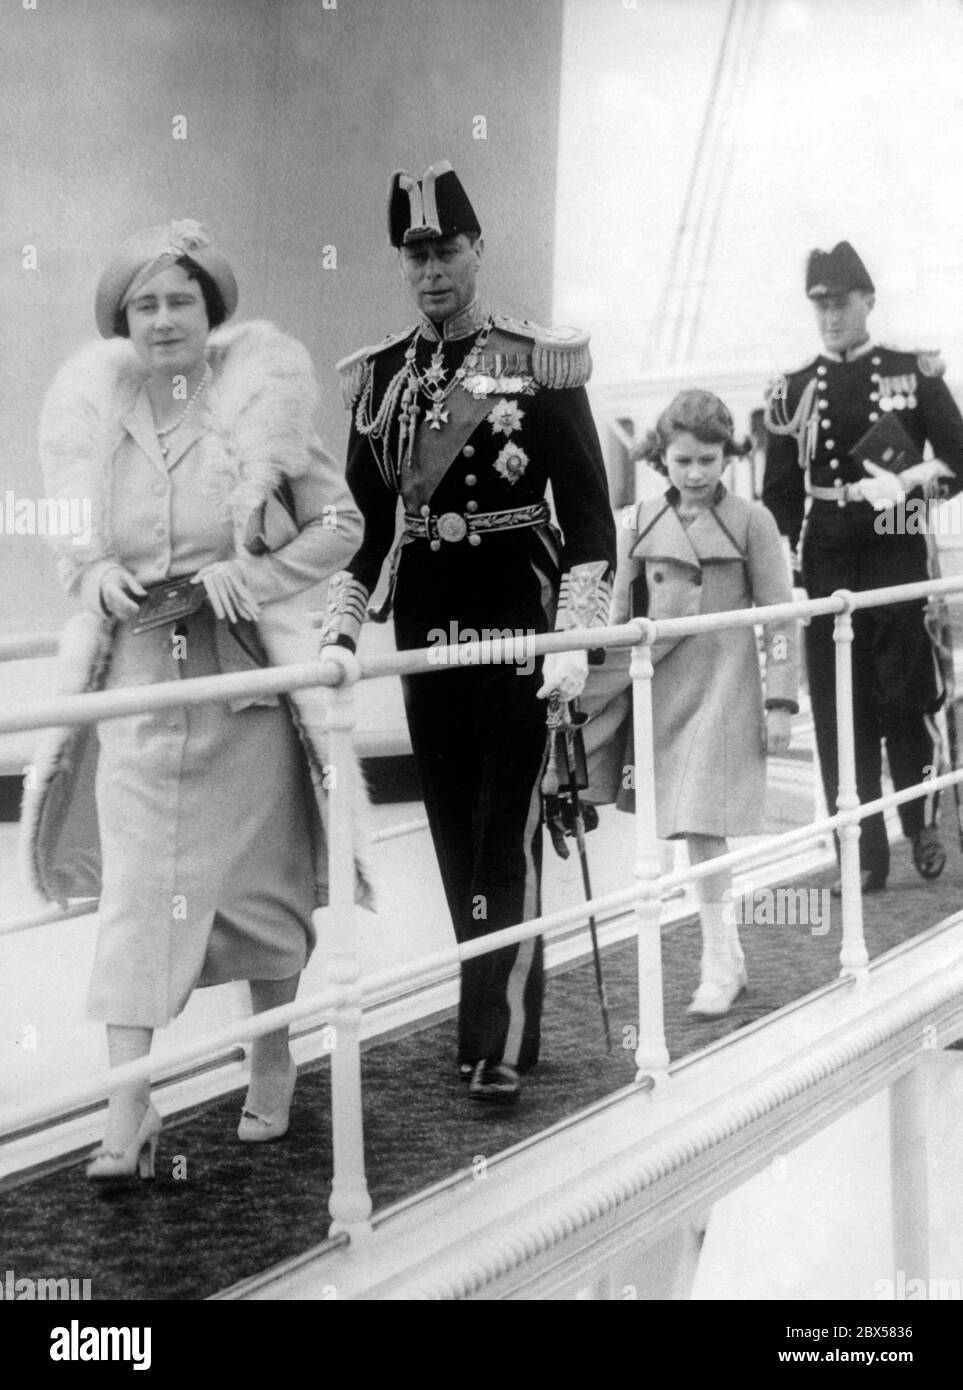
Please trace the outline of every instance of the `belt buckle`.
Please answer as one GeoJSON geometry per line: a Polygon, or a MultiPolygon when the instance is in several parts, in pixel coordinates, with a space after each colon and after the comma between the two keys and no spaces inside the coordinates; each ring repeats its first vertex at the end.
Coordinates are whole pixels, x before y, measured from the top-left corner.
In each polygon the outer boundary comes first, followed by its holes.
{"type": "Polygon", "coordinates": [[[436,523],[437,535],[441,540],[451,543],[455,543],[464,539],[468,532],[468,528],[465,518],[456,512],[449,512],[438,516],[436,523]]]}

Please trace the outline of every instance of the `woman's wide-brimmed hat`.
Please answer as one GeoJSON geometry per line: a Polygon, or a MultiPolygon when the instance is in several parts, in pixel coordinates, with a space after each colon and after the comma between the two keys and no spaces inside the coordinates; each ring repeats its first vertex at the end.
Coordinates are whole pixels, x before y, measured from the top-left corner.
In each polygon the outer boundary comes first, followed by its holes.
{"type": "Polygon", "coordinates": [[[211,236],[203,225],[192,219],[182,219],[139,232],[125,240],[115,253],[98,283],[95,305],[96,322],[101,335],[106,338],[114,336],[116,316],[142,285],[183,256],[187,256],[210,275],[220,291],[225,307],[225,318],[229,318],[237,306],[238,290],[235,276],[226,258],[214,247],[211,236]]]}

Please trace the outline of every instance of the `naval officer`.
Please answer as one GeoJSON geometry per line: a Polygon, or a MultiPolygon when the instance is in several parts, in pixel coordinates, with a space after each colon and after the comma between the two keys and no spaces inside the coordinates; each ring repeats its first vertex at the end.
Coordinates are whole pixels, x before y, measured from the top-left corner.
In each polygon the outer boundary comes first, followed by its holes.
{"type": "MultiPolygon", "coordinates": [[[[920,527],[895,524],[909,509],[897,505],[903,500],[951,494],[963,487],[963,418],[943,379],[944,365],[937,352],[900,351],[873,341],[866,322],[875,303],[875,286],[858,253],[844,240],[830,252],[812,251],[807,264],[806,287],[825,349],[802,368],[777,381],[766,406],[768,440],[763,498],[793,548],[801,547],[802,580],[811,599],[842,589],[857,591],[926,580],[928,574],[926,536],[920,527]],[[935,457],[897,471],[864,465],[856,444],[887,414],[898,420],[919,458],[928,442],[935,457]]],[[[897,790],[922,782],[942,760],[934,716],[943,698],[925,620],[925,602],[917,601],[856,611],[852,657],[857,786],[861,803],[881,796],[881,741],[885,741],[890,772],[897,790]]],[[[838,793],[833,617],[815,617],[806,629],[807,664],[816,736],[827,803],[835,812],[838,793]]],[[[917,872],[925,879],[937,878],[946,863],[933,794],[900,805],[899,814],[917,872]]],[[[885,889],[890,863],[889,846],[882,813],[861,821],[860,856],[863,891],[885,889]]]]}
{"type": "MultiPolygon", "coordinates": [[[[432,648],[439,662],[452,660],[446,646],[494,632],[519,636],[606,623],[615,558],[615,531],[599,444],[585,388],[590,370],[587,334],[547,329],[488,310],[475,291],[484,251],[479,220],[458,177],[447,160],[429,168],[421,180],[396,173],[389,193],[389,236],[419,316],[416,324],[338,364],[352,414],[346,476],[365,519],[365,541],[332,593],[325,637],[352,648],[394,538],[398,496],[403,500],[403,530],[389,569],[397,648],[432,648]],[[551,483],[554,517],[545,499],[551,483]]],[[[464,943],[540,914],[541,831],[540,774],[545,742],[546,696],[577,697],[585,681],[587,653],[573,651],[519,665],[485,665],[404,678],[406,711],[434,844],[457,940],[464,943]]],[[[519,1096],[519,1075],[538,1061],[543,987],[542,943],[536,939],[498,950],[462,964],[458,1060],[473,1100],[511,1102],[519,1096]]]]}

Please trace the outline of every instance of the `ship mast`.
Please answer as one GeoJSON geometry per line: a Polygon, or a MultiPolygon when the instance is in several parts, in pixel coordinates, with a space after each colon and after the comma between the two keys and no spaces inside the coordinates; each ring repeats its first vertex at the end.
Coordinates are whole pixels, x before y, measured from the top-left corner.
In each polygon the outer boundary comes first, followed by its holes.
{"type": "Polygon", "coordinates": [[[658,307],[649,367],[664,368],[683,365],[692,361],[717,233],[728,191],[737,143],[736,139],[751,71],[764,22],[765,0],[730,0],[726,21],[671,254],[668,272],[658,307]]]}

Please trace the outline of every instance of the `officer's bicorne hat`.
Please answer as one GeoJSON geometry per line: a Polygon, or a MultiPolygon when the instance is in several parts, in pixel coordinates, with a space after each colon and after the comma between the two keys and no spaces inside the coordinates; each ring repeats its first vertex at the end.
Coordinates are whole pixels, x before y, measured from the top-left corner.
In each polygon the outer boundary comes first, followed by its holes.
{"type": "Polygon", "coordinates": [[[400,171],[393,175],[390,186],[388,208],[388,230],[391,245],[398,248],[433,238],[449,237],[462,233],[478,235],[481,230],[477,217],[461,183],[448,160],[444,160],[430,167],[419,181],[400,171]]]}
{"type": "Polygon", "coordinates": [[[809,255],[806,272],[806,294],[811,300],[846,293],[853,290],[875,293],[875,286],[862,260],[848,241],[841,241],[830,251],[813,250],[809,255]]]}

